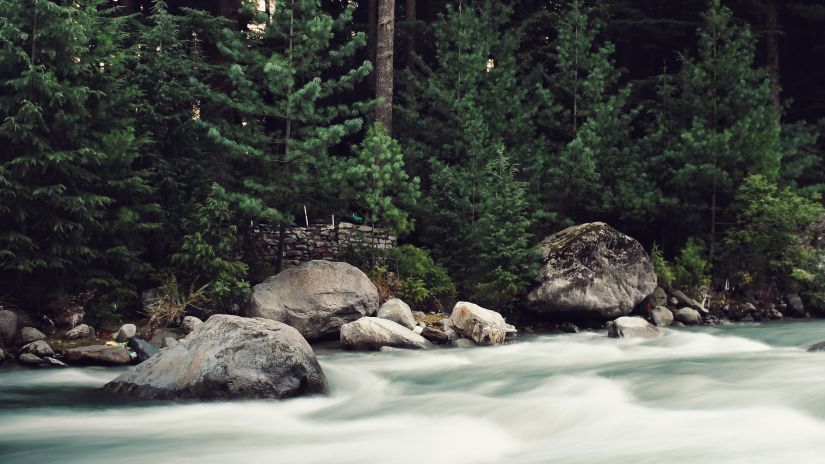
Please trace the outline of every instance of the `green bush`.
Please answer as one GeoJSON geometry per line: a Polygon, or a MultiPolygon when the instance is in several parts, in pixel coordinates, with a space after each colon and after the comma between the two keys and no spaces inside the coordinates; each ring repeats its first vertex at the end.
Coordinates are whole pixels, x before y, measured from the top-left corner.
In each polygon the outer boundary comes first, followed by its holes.
{"type": "Polygon", "coordinates": [[[654,245],[651,251],[651,259],[655,272],[657,276],[659,285],[665,288],[669,288],[674,283],[675,277],[671,264],[666,260],[657,244],[654,245]]]}
{"type": "Polygon", "coordinates": [[[419,304],[428,304],[436,309],[442,309],[450,304],[456,295],[456,287],[444,267],[434,262],[428,251],[411,245],[404,245],[385,251],[383,258],[385,265],[389,271],[395,273],[398,279],[398,286],[395,292],[397,297],[419,304]]]}
{"type": "Polygon", "coordinates": [[[707,255],[706,247],[703,241],[692,237],[687,242],[674,262],[673,268],[674,282],[676,286],[695,292],[697,290],[710,284],[710,265],[706,257],[707,255]]]}

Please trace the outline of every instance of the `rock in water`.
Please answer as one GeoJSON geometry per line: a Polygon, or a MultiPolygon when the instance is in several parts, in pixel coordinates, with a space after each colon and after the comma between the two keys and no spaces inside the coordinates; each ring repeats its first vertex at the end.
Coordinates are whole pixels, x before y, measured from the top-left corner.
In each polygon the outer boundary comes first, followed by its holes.
{"type": "Polygon", "coordinates": [[[809,352],[818,352],[825,351],[825,342],[819,342],[807,348],[808,353],[809,352]]]}
{"type": "Polygon", "coordinates": [[[787,306],[785,312],[787,316],[794,317],[804,318],[806,315],[804,305],[799,295],[797,294],[788,294],[784,297],[787,302],[787,306]]]}
{"type": "Polygon", "coordinates": [[[138,362],[143,362],[155,355],[159,352],[159,349],[147,341],[139,338],[131,338],[127,344],[127,346],[133,350],[137,356],[138,362]]]}
{"type": "Polygon", "coordinates": [[[105,390],[148,399],[252,399],[285,398],[327,392],[327,386],[325,377],[311,347],[297,330],[281,322],[260,318],[246,318],[228,315],[213,315],[176,346],[168,348],[126,372],[104,386],[105,390]]]}
{"type": "Polygon", "coordinates": [[[23,346],[20,350],[21,353],[29,353],[39,357],[46,357],[53,356],[54,352],[50,345],[44,340],[36,340],[23,346]]]}
{"type": "Polygon", "coordinates": [[[432,348],[433,344],[420,335],[394,321],[377,317],[363,317],[356,321],[345,324],[340,328],[340,338],[342,345],[346,348],[360,350],[377,350],[383,347],[388,347],[412,349],[423,349],[432,348]]]}
{"type": "Polygon", "coordinates": [[[449,335],[445,332],[436,328],[430,327],[425,327],[422,331],[421,335],[426,339],[433,343],[438,344],[447,344],[451,341],[449,335]]]}
{"type": "Polygon", "coordinates": [[[183,331],[186,334],[190,333],[195,330],[195,328],[204,322],[200,318],[192,316],[185,316],[182,321],[180,327],[183,331]]]}
{"type": "Polygon", "coordinates": [[[688,307],[684,307],[676,311],[675,315],[675,319],[687,325],[696,325],[701,324],[703,320],[701,314],[697,310],[688,307]]]}
{"type": "Polygon", "coordinates": [[[21,353],[18,358],[18,362],[25,365],[36,366],[40,366],[44,365],[44,361],[39,357],[33,354],[29,353],[21,353]]]}
{"type": "Polygon", "coordinates": [[[417,325],[409,306],[403,301],[397,298],[392,298],[384,303],[378,310],[377,317],[393,321],[411,330],[417,325]]]}
{"type": "Polygon", "coordinates": [[[541,243],[540,248],[545,258],[537,279],[539,283],[529,293],[526,300],[528,309],[540,316],[556,320],[571,318],[605,321],[629,314],[641,301],[656,289],[657,279],[649,257],[639,242],[603,223],[598,222],[571,227],[548,237],[541,243]]]}
{"type": "Polygon", "coordinates": [[[35,328],[31,327],[23,327],[20,331],[20,338],[22,343],[25,344],[40,340],[46,340],[46,335],[39,330],[35,328]]]}
{"type": "Polygon", "coordinates": [[[67,349],[64,353],[64,360],[69,364],[92,365],[111,366],[129,364],[131,360],[129,353],[125,347],[121,346],[93,345],[67,349]]]}
{"type": "Polygon", "coordinates": [[[479,345],[491,345],[500,344],[504,342],[507,331],[507,325],[500,313],[487,309],[481,307],[475,304],[467,302],[458,302],[454,307],[449,319],[451,326],[459,333],[469,338],[479,345]]]}
{"type": "Polygon", "coordinates": [[[15,312],[8,310],[0,310],[0,345],[10,346],[15,340],[18,329],[18,317],[15,312]]]}
{"type": "Polygon", "coordinates": [[[73,339],[78,339],[95,338],[96,334],[94,328],[86,324],[81,324],[69,330],[64,334],[64,338],[72,340],[73,339]]]}
{"type": "Polygon", "coordinates": [[[608,322],[607,325],[608,336],[612,338],[634,338],[653,339],[657,338],[661,335],[656,328],[644,319],[640,317],[632,317],[624,316],[608,322]]]}
{"type": "Polygon", "coordinates": [[[137,327],[133,324],[123,324],[115,335],[115,340],[119,342],[126,342],[131,339],[135,337],[137,332],[137,327]]]}
{"type": "Polygon", "coordinates": [[[651,317],[655,325],[661,327],[669,326],[673,323],[674,317],[673,313],[665,306],[658,306],[651,310],[651,317]]]}
{"type": "Polygon", "coordinates": [[[311,341],[338,336],[341,326],[364,316],[373,316],[378,308],[379,297],[376,287],[362,271],[346,263],[315,260],[284,271],[255,286],[247,312],[250,317],[261,317],[283,322],[294,327],[307,339],[311,341]]]}

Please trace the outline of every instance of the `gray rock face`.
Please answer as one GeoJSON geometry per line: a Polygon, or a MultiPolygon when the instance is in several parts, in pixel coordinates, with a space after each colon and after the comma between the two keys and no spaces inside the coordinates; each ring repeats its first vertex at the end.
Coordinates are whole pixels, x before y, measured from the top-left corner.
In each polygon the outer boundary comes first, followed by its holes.
{"type": "Polygon", "coordinates": [[[18,317],[15,312],[8,310],[0,310],[0,345],[9,346],[15,341],[18,330],[18,317]]]}
{"type": "Polygon", "coordinates": [[[25,365],[33,366],[37,366],[44,365],[44,361],[39,357],[33,354],[29,353],[21,353],[18,358],[18,362],[25,365]]]}
{"type": "Polygon", "coordinates": [[[653,301],[656,306],[665,306],[667,303],[667,294],[664,289],[660,287],[656,287],[651,295],[653,301]]]}
{"type": "Polygon", "coordinates": [[[43,359],[45,365],[47,365],[51,367],[56,367],[60,368],[64,367],[68,367],[68,365],[61,361],[52,357],[47,357],[43,359]]]}
{"type": "Polygon", "coordinates": [[[94,328],[86,324],[81,324],[69,330],[64,334],[64,338],[72,340],[73,339],[78,339],[95,338],[96,333],[94,328]]]}
{"type": "Polygon", "coordinates": [[[660,327],[664,327],[669,326],[673,323],[674,317],[673,313],[665,306],[658,306],[651,310],[651,317],[655,325],[660,327]]]}
{"type": "Polygon", "coordinates": [[[180,327],[185,334],[191,333],[198,326],[204,322],[200,319],[193,316],[185,316],[181,322],[180,327]]]}
{"type": "Polygon", "coordinates": [[[112,366],[130,364],[131,358],[126,348],[122,346],[93,345],[68,349],[64,353],[64,358],[66,362],[70,364],[112,366]]]}
{"type": "Polygon", "coordinates": [[[657,280],[650,258],[638,242],[606,224],[598,222],[571,227],[548,237],[539,245],[545,260],[538,276],[538,284],[529,293],[526,300],[527,307],[538,315],[550,319],[572,318],[605,321],[627,314],[656,288],[657,280]]]}
{"type": "Polygon", "coordinates": [[[39,340],[45,340],[47,336],[37,329],[32,327],[23,327],[20,331],[20,339],[23,344],[27,344],[39,340]]]}
{"type": "Polygon", "coordinates": [[[785,310],[785,314],[790,317],[805,317],[805,310],[803,302],[798,294],[789,294],[785,296],[786,303],[787,301],[787,306],[785,310]]]}
{"type": "Polygon", "coordinates": [[[685,324],[686,325],[694,325],[701,324],[703,319],[700,313],[696,310],[688,307],[684,307],[676,311],[674,316],[676,320],[685,324]]]}
{"type": "Polygon", "coordinates": [[[342,325],[365,316],[373,316],[378,308],[379,297],[376,287],[362,271],[346,263],[322,261],[315,260],[284,271],[254,287],[247,312],[250,317],[261,317],[283,322],[296,328],[306,338],[311,341],[337,336],[342,325]]]}
{"type": "Polygon", "coordinates": [[[494,345],[504,343],[507,331],[507,325],[500,313],[484,308],[472,303],[466,302],[458,302],[454,307],[449,319],[451,325],[457,332],[470,339],[477,344],[482,345],[494,345]]]}
{"type": "Polygon", "coordinates": [[[310,346],[297,330],[281,322],[260,318],[246,318],[228,315],[214,315],[196,329],[176,346],[164,349],[155,356],[124,373],[102,388],[106,390],[147,399],[254,399],[285,398],[327,392],[327,386],[325,377],[310,346]]]}
{"type": "Polygon", "coordinates": [[[42,340],[36,340],[23,346],[20,350],[21,353],[29,353],[42,358],[45,357],[49,357],[54,355],[54,351],[46,341],[42,340]]]}
{"type": "Polygon", "coordinates": [[[161,344],[161,348],[164,348],[176,346],[180,343],[176,338],[172,337],[166,337],[162,340],[161,344]]]}
{"type": "Polygon", "coordinates": [[[425,327],[422,331],[421,335],[426,339],[433,343],[438,344],[447,344],[451,341],[449,335],[445,332],[436,328],[430,327],[425,327]]]}
{"type": "Polygon", "coordinates": [[[345,348],[359,350],[377,350],[383,347],[388,347],[412,349],[425,349],[432,348],[433,344],[420,335],[392,320],[375,317],[363,317],[358,320],[343,325],[340,330],[340,341],[345,348]]]}
{"type": "Polygon", "coordinates": [[[397,298],[392,298],[384,303],[377,311],[377,317],[393,321],[409,329],[413,329],[416,325],[411,309],[405,302],[397,298]]]}
{"type": "Polygon", "coordinates": [[[640,317],[633,317],[623,316],[607,323],[608,336],[612,338],[634,338],[653,339],[657,338],[661,335],[658,330],[644,319],[640,317]]]}
{"type": "Polygon", "coordinates": [[[135,353],[139,362],[143,362],[155,355],[160,351],[153,345],[147,341],[139,338],[131,338],[127,344],[128,347],[132,349],[135,353]]]}
{"type": "Polygon", "coordinates": [[[137,327],[133,324],[123,324],[115,335],[115,340],[119,342],[126,342],[131,339],[135,337],[137,333],[137,327]]]}

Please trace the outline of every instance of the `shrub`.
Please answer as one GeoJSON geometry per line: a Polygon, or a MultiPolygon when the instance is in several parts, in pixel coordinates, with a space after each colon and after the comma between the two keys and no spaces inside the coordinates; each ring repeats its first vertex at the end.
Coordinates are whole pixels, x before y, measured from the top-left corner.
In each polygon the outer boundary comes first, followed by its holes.
{"type": "Polygon", "coordinates": [[[657,244],[654,244],[651,253],[651,259],[655,272],[657,276],[659,285],[665,288],[670,288],[675,279],[674,273],[670,263],[666,260],[657,244]]]}
{"type": "Polygon", "coordinates": [[[188,309],[196,309],[204,311],[204,306],[208,302],[207,285],[196,289],[191,287],[187,293],[181,291],[176,278],[172,274],[161,277],[159,297],[144,309],[144,314],[149,318],[143,329],[143,336],[150,339],[157,329],[180,324],[188,309]]]}
{"type": "Polygon", "coordinates": [[[399,284],[395,294],[400,298],[421,304],[426,303],[437,309],[442,309],[450,304],[456,293],[456,286],[444,267],[434,262],[428,251],[411,245],[404,245],[388,250],[384,254],[384,262],[390,272],[394,272],[398,276],[399,284]]]}
{"type": "Polygon", "coordinates": [[[707,287],[710,283],[710,277],[709,273],[710,267],[709,263],[706,257],[706,247],[703,241],[692,237],[687,242],[674,262],[673,269],[674,283],[678,286],[694,292],[703,287],[707,287]]]}

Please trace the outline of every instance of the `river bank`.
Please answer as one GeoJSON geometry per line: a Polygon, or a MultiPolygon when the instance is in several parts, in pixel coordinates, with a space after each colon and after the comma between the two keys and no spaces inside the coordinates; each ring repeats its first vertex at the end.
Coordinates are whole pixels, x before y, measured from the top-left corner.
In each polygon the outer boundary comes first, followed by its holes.
{"type": "Polygon", "coordinates": [[[731,463],[820,462],[825,448],[825,371],[821,369],[824,354],[805,352],[806,346],[825,339],[825,321],[807,321],[668,329],[656,340],[608,339],[603,332],[522,337],[504,346],[420,351],[346,352],[318,347],[318,358],[329,379],[330,395],[279,401],[192,403],[138,402],[100,393],[99,387],[122,372],[124,368],[73,368],[57,370],[1,370],[0,378],[0,461],[24,464],[53,461],[58,454],[62,463],[217,462],[240,459],[250,462],[300,462],[473,463],[496,462],[731,463]]]}

